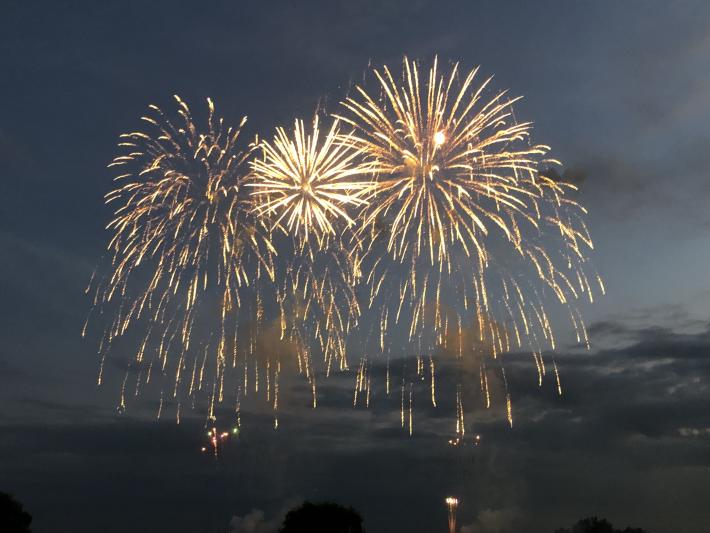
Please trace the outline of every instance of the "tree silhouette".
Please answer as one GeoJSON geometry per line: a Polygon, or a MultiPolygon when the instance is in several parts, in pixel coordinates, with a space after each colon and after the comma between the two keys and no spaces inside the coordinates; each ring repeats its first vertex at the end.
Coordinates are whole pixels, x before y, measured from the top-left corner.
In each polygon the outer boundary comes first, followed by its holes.
{"type": "Polygon", "coordinates": [[[14,499],[12,495],[0,491],[0,530],[4,533],[30,533],[30,524],[32,520],[31,515],[24,510],[22,505],[14,499]]]}
{"type": "Polygon", "coordinates": [[[288,512],[280,529],[280,533],[365,533],[362,524],[362,518],[357,511],[349,507],[344,507],[331,502],[316,503],[306,502],[304,504],[288,512]]]}
{"type": "Polygon", "coordinates": [[[628,527],[622,530],[615,529],[610,522],[605,519],[600,519],[596,517],[590,517],[579,520],[571,529],[562,528],[555,531],[555,533],[646,533],[645,530],[638,528],[632,528],[628,527]]]}

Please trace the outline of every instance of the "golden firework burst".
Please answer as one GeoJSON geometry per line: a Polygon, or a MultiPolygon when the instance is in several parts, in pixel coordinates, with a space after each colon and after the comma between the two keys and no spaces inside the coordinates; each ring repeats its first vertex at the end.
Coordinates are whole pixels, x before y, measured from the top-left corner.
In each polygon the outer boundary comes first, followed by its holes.
{"type": "MultiPolygon", "coordinates": [[[[594,246],[585,223],[586,211],[575,199],[576,187],[548,169],[560,163],[548,156],[549,146],[531,143],[532,123],[516,121],[513,109],[516,99],[490,90],[491,78],[478,82],[477,69],[462,71],[457,63],[442,71],[435,57],[429,70],[405,58],[400,76],[385,66],[372,70],[374,84],[359,86],[342,103],[342,114],[322,129],[317,115],[310,125],[296,119],[293,129],[277,128],[273,137],[240,148],[244,118],[237,128],[227,127],[208,98],[207,126],[199,127],[186,103],[178,98],[177,119],[170,119],[155,105],[144,119],[149,129],[121,135],[121,154],[108,166],[119,171],[116,188],[105,199],[117,207],[108,228],[110,273],[95,285],[94,309],[112,305],[117,309],[101,340],[101,381],[106,353],[116,342],[136,342],[127,332],[134,324],[144,327],[122,383],[121,407],[132,375],[137,388],[155,373],[168,378],[179,419],[181,394],[194,400],[205,393],[209,400],[208,418],[214,418],[215,403],[223,401],[227,372],[237,374],[236,408],[238,424],[242,396],[261,387],[276,414],[279,403],[281,352],[294,353],[298,369],[308,378],[316,404],[315,353],[322,352],[326,371],[349,368],[345,354],[351,332],[363,322],[353,403],[369,405],[373,369],[368,354],[382,352],[387,358],[386,394],[390,394],[390,345],[397,343],[416,353],[416,371],[403,359],[399,394],[401,425],[412,433],[414,396],[420,383],[429,387],[431,403],[437,405],[435,357],[449,354],[461,377],[477,372],[484,404],[489,407],[498,383],[505,391],[505,412],[512,425],[512,406],[504,365],[488,363],[520,348],[532,352],[540,385],[549,368],[553,371],[558,393],[562,390],[556,364],[546,365],[542,351],[555,347],[551,303],[567,311],[580,343],[588,343],[584,323],[576,305],[583,297],[592,300],[594,280],[604,292],[600,276],[588,274],[587,252],[594,246]],[[263,351],[265,335],[275,343],[279,327],[282,341],[263,351]],[[266,315],[278,309],[271,326],[262,326],[266,315]],[[361,308],[374,311],[373,320],[361,318],[361,308]],[[406,339],[393,330],[396,324],[404,324],[406,339]],[[499,379],[489,384],[491,371],[500,371],[499,379]],[[238,315],[249,317],[239,328],[238,315]],[[273,283],[259,283],[265,273],[273,283]]],[[[464,442],[467,381],[456,383],[456,443],[464,442]]],[[[446,500],[455,517],[456,498],[446,500]]]]}
{"type": "MultiPolygon", "coordinates": [[[[109,347],[135,323],[142,322],[146,329],[132,365],[139,369],[136,388],[141,380],[149,381],[156,366],[164,376],[170,371],[174,377],[174,396],[188,373],[188,395],[202,388],[206,376],[212,382],[211,405],[222,396],[227,359],[228,330],[236,327],[233,314],[241,305],[241,290],[252,285],[263,271],[274,277],[271,256],[274,250],[265,227],[250,213],[251,208],[241,189],[252,147],[240,148],[240,134],[246,116],[237,128],[225,126],[223,120],[215,116],[213,103],[209,98],[207,127],[201,131],[193,119],[188,105],[176,95],[178,122],[174,123],[156,106],[150,105],[151,115],[142,117],[150,133],[139,131],[121,134],[119,144],[123,152],[108,167],[118,170],[117,188],[106,195],[106,202],[116,205],[115,215],[107,227],[113,233],[108,248],[111,255],[112,272],[106,280],[97,284],[94,305],[105,306],[114,303],[118,309],[101,343],[102,359],[99,383],[102,379],[103,362],[109,347]],[[216,344],[200,338],[192,344],[193,332],[202,315],[207,320],[218,320],[220,335],[216,344]]],[[[128,371],[120,400],[123,407],[128,371]]]]}
{"type": "MultiPolygon", "coordinates": [[[[560,163],[547,157],[549,146],[530,144],[531,123],[517,123],[512,108],[518,98],[509,98],[504,90],[488,97],[490,78],[477,85],[477,68],[462,74],[457,63],[441,74],[436,57],[427,73],[417,62],[404,58],[402,76],[396,78],[387,66],[373,69],[375,90],[359,86],[342,104],[344,111],[338,118],[355,129],[346,142],[366,157],[374,174],[374,189],[368,205],[363,209],[358,235],[366,250],[363,270],[370,288],[369,305],[379,307],[381,331],[402,321],[409,326],[409,339],[425,351],[453,344],[459,357],[473,348],[462,346],[462,330],[475,330],[476,342],[488,346],[493,357],[528,343],[534,351],[540,377],[546,371],[540,357],[543,343],[554,347],[555,340],[545,302],[544,288],[549,288],[557,302],[567,307],[580,342],[587,342],[583,321],[573,303],[585,293],[590,300],[593,292],[586,271],[585,251],[593,247],[584,221],[585,209],[571,198],[576,186],[548,176],[547,168],[560,163]],[[533,285],[542,281],[543,292],[533,285]]],[[[481,362],[482,391],[488,395],[485,363],[481,362]]],[[[458,406],[457,427],[463,425],[463,408],[458,406]]],[[[512,422],[510,399],[507,395],[508,418],[512,422]]]]}
{"type": "Polygon", "coordinates": [[[272,215],[277,226],[284,222],[289,232],[297,236],[304,243],[313,238],[319,243],[338,232],[338,222],[350,226],[355,224],[353,216],[348,210],[367,205],[365,197],[372,185],[364,177],[370,168],[360,162],[360,154],[348,144],[349,136],[341,134],[337,119],[323,136],[320,130],[319,121],[317,115],[313,121],[311,133],[307,133],[303,120],[296,120],[292,136],[284,129],[279,127],[272,142],[264,141],[260,143],[263,157],[250,162],[254,178],[248,185],[254,188],[255,208],[260,215],[272,215]]]}
{"type": "MultiPolygon", "coordinates": [[[[425,83],[421,85],[418,63],[404,59],[404,82],[397,84],[388,66],[373,70],[383,97],[379,102],[360,87],[356,88],[357,95],[342,102],[351,115],[340,117],[355,128],[356,133],[346,140],[355,148],[368,156],[377,175],[376,190],[378,201],[367,211],[363,224],[366,228],[382,218],[392,218],[387,249],[398,259],[409,253],[417,256],[427,255],[431,263],[447,266],[450,255],[448,251],[457,242],[468,255],[478,254],[481,264],[486,262],[486,247],[482,239],[489,233],[491,224],[502,230],[517,247],[520,243],[515,220],[518,216],[534,222],[528,214],[549,183],[535,183],[540,158],[547,153],[548,147],[543,145],[527,146],[520,142],[529,137],[530,124],[512,122],[512,106],[516,99],[506,99],[503,91],[485,103],[482,98],[490,79],[479,86],[473,85],[477,70],[470,71],[459,84],[459,65],[454,65],[448,75],[440,75],[436,58],[425,83]]],[[[565,185],[554,187],[561,191],[565,185]]]]}
{"type": "Polygon", "coordinates": [[[319,119],[316,115],[308,132],[303,120],[296,120],[292,133],[278,127],[273,142],[261,141],[262,157],[251,162],[252,176],[249,186],[253,188],[254,210],[275,228],[279,228],[294,239],[294,253],[284,270],[278,296],[281,313],[282,337],[288,337],[296,347],[299,368],[314,382],[310,339],[314,339],[323,354],[327,371],[335,364],[341,369],[346,369],[345,347],[348,333],[360,314],[354,288],[356,283],[353,260],[343,246],[343,232],[356,224],[353,211],[367,204],[366,197],[372,185],[366,176],[370,166],[363,163],[360,154],[347,143],[348,135],[341,133],[338,121],[334,121],[325,133],[321,132],[319,119]]]}

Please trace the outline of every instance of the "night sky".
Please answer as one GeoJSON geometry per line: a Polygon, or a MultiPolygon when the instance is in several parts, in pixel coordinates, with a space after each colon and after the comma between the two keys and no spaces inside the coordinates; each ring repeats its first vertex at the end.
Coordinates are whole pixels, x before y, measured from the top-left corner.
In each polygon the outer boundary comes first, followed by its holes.
{"type": "Polygon", "coordinates": [[[12,492],[31,513],[35,532],[275,532],[283,512],[303,499],[338,501],[360,510],[369,533],[396,531],[428,533],[447,529],[443,498],[453,491],[461,497],[459,521],[462,533],[550,532],[588,515],[607,516],[617,527],[638,526],[654,533],[706,533],[710,526],[710,151],[710,2],[702,1],[370,2],[193,2],[10,2],[3,2],[0,29],[0,491],[12,492]],[[82,291],[103,254],[111,211],[102,203],[113,176],[105,165],[113,158],[118,134],[136,129],[148,103],[170,108],[172,94],[179,94],[196,109],[210,95],[228,121],[235,123],[247,114],[249,136],[312,114],[316,106],[334,108],[372,63],[398,66],[404,54],[427,63],[434,56],[494,75],[494,86],[525,97],[516,108],[517,119],[535,122],[534,140],[549,145],[579,185],[595,244],[593,262],[605,279],[608,295],[583,308],[593,345],[589,353],[562,341],[556,355],[566,393],[558,398],[552,386],[539,389],[530,357],[512,357],[509,373],[516,410],[515,428],[508,428],[502,403],[467,414],[483,444],[456,451],[445,444],[453,424],[450,412],[421,407],[412,439],[399,429],[398,401],[376,401],[370,410],[352,408],[349,374],[322,388],[326,401],[313,412],[305,400],[286,407],[277,432],[260,410],[248,413],[242,437],[226,446],[218,463],[202,454],[204,414],[188,414],[178,427],[171,415],[155,421],[155,398],[133,401],[126,413],[117,413],[119,367],[108,367],[108,385],[96,388],[96,344],[79,336],[91,301],[82,291]]]}

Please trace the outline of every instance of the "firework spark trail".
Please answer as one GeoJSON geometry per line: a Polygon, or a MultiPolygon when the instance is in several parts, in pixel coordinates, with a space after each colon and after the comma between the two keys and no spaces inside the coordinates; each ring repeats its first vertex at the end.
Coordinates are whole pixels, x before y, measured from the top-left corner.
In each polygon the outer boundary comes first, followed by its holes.
{"type": "MultiPolygon", "coordinates": [[[[102,308],[118,308],[101,341],[101,367],[98,380],[101,384],[105,358],[110,347],[134,325],[139,323],[146,328],[131,364],[139,369],[137,388],[141,379],[150,382],[152,372],[157,369],[162,376],[173,375],[172,395],[176,398],[185,387],[188,395],[209,390],[210,417],[214,412],[214,404],[223,399],[225,372],[237,363],[237,313],[242,305],[244,291],[254,291],[262,274],[268,274],[273,280],[273,249],[267,229],[252,215],[242,190],[246,163],[253,147],[240,148],[240,134],[246,116],[237,128],[228,127],[215,115],[213,102],[208,98],[207,129],[199,130],[187,104],[177,96],[177,123],[170,119],[156,106],[150,105],[150,115],[142,117],[150,133],[136,131],[120,135],[119,147],[123,153],[115,158],[108,167],[120,171],[115,180],[118,186],[106,196],[106,202],[115,205],[114,217],[106,228],[113,234],[108,247],[112,269],[107,278],[95,282],[93,305],[102,308]],[[207,322],[211,334],[203,345],[194,333],[207,322]],[[235,360],[229,360],[231,343],[235,360]]],[[[127,371],[121,400],[123,404],[127,371]]]]}
{"type": "Polygon", "coordinates": [[[453,497],[448,497],[444,500],[447,506],[448,514],[448,523],[449,533],[455,533],[457,525],[456,523],[457,521],[456,517],[457,513],[457,509],[459,502],[457,498],[453,497]]]}
{"type": "MultiPolygon", "coordinates": [[[[342,103],[343,113],[337,117],[355,129],[344,141],[366,157],[375,176],[374,192],[359,218],[358,239],[364,244],[363,273],[368,290],[367,303],[381,318],[382,331],[401,323],[407,325],[410,344],[424,342],[430,351],[446,345],[450,330],[458,323],[461,354],[461,321],[478,332],[476,343],[489,345],[494,358],[515,348],[530,347],[540,358],[544,347],[556,347],[546,302],[550,298],[567,308],[579,342],[588,343],[584,325],[574,303],[584,296],[593,301],[585,251],[593,246],[584,221],[586,210],[571,198],[575,186],[547,176],[546,168],[559,162],[547,158],[548,146],[529,144],[531,124],[515,122],[512,100],[502,91],[491,97],[485,96],[491,78],[476,84],[477,69],[461,74],[456,63],[447,74],[440,74],[436,57],[427,75],[416,62],[404,59],[402,78],[398,81],[387,66],[373,69],[375,94],[360,86],[342,103]]],[[[508,399],[508,419],[513,421],[508,399]]]]}
{"type": "MultiPolygon", "coordinates": [[[[341,371],[348,368],[346,353],[348,335],[358,322],[360,310],[354,289],[355,283],[352,261],[344,250],[335,241],[331,241],[327,248],[314,250],[308,245],[284,269],[282,279],[277,288],[277,297],[282,328],[280,337],[295,347],[299,367],[310,381],[314,380],[315,367],[312,356],[315,349],[322,354],[326,377],[335,369],[341,371]]],[[[294,241],[293,246],[298,246],[294,241]]]]}
{"type": "Polygon", "coordinates": [[[341,371],[348,367],[345,355],[348,334],[357,322],[360,312],[354,290],[359,278],[357,253],[347,252],[343,246],[344,231],[356,224],[351,211],[356,207],[365,206],[372,183],[365,178],[370,167],[362,163],[358,152],[351,147],[346,134],[342,134],[337,119],[326,133],[322,134],[317,114],[309,133],[302,120],[296,120],[292,134],[279,127],[272,142],[260,142],[261,156],[251,162],[252,176],[248,186],[253,189],[254,210],[279,232],[291,238],[292,260],[285,267],[277,298],[281,315],[282,335],[296,345],[299,367],[314,384],[311,338],[323,354],[327,376],[334,365],[341,371]]]}

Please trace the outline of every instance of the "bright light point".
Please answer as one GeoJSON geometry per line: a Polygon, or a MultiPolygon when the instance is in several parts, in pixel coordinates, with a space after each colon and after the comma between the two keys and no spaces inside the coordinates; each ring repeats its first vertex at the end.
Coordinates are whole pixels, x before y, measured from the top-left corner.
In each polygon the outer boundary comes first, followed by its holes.
{"type": "Polygon", "coordinates": [[[433,137],[434,143],[437,147],[441,146],[445,141],[446,139],[445,134],[441,131],[439,131],[435,133],[433,137]]]}
{"type": "Polygon", "coordinates": [[[449,533],[456,533],[456,512],[459,501],[456,497],[452,497],[450,496],[445,499],[448,509],[449,517],[448,515],[449,529],[449,533]]]}

